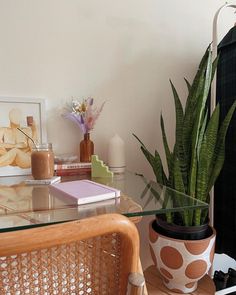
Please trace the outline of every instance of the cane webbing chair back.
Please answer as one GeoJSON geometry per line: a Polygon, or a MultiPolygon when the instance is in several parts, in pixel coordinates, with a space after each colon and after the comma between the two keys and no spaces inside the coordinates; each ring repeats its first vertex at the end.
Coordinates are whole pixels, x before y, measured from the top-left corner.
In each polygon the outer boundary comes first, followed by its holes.
{"type": "Polygon", "coordinates": [[[125,217],[117,214],[107,214],[96,217],[54,225],[40,227],[12,232],[0,233],[0,295],[10,295],[14,294],[21,295],[29,294],[46,295],[62,294],[81,295],[122,295],[126,294],[127,285],[127,281],[129,273],[137,271],[139,255],[139,238],[137,230],[134,224],[125,217]]]}

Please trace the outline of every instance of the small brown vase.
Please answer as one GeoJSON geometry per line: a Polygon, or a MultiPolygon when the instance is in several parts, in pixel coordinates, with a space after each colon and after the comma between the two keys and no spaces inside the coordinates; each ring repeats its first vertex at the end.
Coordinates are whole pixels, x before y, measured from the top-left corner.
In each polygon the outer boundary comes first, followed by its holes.
{"type": "Polygon", "coordinates": [[[91,162],[91,157],[94,153],[94,145],[93,141],[90,140],[90,135],[89,133],[85,133],[84,135],[84,139],[80,142],[80,162],[91,162]]]}

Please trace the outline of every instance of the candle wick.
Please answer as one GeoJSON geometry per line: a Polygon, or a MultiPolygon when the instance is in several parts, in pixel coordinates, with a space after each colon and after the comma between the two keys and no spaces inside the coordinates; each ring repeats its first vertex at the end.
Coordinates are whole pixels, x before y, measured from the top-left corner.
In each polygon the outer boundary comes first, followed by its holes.
{"type": "Polygon", "coordinates": [[[18,127],[16,128],[21,132],[28,138],[31,140],[37,150],[37,146],[34,140],[27,134],[21,129],[18,127]]]}

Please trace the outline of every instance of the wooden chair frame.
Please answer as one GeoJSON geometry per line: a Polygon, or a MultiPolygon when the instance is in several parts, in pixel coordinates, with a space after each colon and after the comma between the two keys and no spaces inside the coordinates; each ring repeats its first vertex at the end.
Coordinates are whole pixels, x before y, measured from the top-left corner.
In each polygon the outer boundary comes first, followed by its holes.
{"type": "MultiPolygon", "coordinates": [[[[3,257],[35,251],[84,240],[108,234],[117,233],[121,236],[121,250],[123,257],[123,265],[121,265],[121,282],[124,282],[121,287],[121,295],[126,294],[129,273],[138,272],[139,250],[139,236],[135,225],[127,218],[118,214],[106,214],[95,217],[92,217],[87,219],[63,223],[59,224],[40,227],[10,232],[0,233],[0,257],[3,257]]],[[[0,277],[0,291],[2,282],[0,277]]]]}

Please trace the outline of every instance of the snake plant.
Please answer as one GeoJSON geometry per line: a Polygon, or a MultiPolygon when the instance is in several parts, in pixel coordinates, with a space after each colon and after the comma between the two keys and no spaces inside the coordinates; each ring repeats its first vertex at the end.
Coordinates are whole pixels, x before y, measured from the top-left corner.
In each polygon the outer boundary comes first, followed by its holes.
{"type": "MultiPolygon", "coordinates": [[[[172,151],[170,150],[167,139],[163,117],[161,116],[160,121],[162,133],[162,137],[168,169],[168,174],[164,171],[161,157],[156,150],[153,155],[138,137],[133,134],[140,143],[142,151],[152,168],[154,172],[157,182],[189,195],[194,198],[209,203],[209,193],[217,178],[223,166],[225,155],[225,141],[227,130],[236,106],[236,101],[232,105],[222,123],[220,125],[220,105],[218,104],[210,115],[208,109],[207,99],[209,95],[211,83],[217,66],[217,59],[212,62],[212,53],[209,45],[201,61],[199,67],[192,84],[185,80],[188,90],[188,95],[184,109],[174,84],[170,81],[174,99],[176,119],[175,138],[175,143],[172,151]]],[[[199,208],[193,212],[186,209],[182,215],[183,219],[182,221],[183,225],[200,225],[205,221],[206,213],[199,208]]]]}

